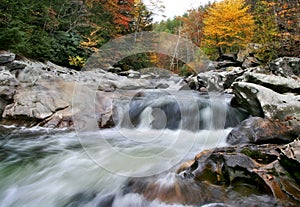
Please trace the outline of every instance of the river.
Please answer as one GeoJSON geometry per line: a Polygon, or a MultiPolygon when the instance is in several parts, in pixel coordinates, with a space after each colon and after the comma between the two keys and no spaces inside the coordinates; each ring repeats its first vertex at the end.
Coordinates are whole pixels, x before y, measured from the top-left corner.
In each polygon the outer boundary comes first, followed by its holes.
{"type": "Polygon", "coordinates": [[[88,131],[57,129],[48,129],[40,127],[29,128],[10,126],[1,126],[2,132],[0,142],[0,207],[13,207],[26,206],[30,207],[51,206],[59,207],[68,206],[104,206],[103,201],[114,195],[113,207],[139,207],[182,206],[178,204],[165,204],[158,201],[146,201],[142,196],[135,194],[120,195],[128,177],[142,177],[166,172],[165,183],[170,182],[175,175],[174,171],[182,162],[192,159],[198,153],[204,150],[227,145],[225,139],[231,128],[245,118],[246,114],[229,106],[230,97],[222,94],[220,99],[211,98],[218,96],[202,95],[191,91],[179,92],[176,97],[168,92],[155,92],[150,90],[144,95],[131,99],[129,104],[119,103],[117,123],[115,128],[88,131]],[[120,113],[124,113],[122,119],[120,113]]]}

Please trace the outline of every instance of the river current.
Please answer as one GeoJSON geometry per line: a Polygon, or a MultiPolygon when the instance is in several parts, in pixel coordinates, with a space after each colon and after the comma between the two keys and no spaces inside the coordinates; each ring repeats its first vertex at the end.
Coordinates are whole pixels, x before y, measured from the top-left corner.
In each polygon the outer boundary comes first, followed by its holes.
{"type": "Polygon", "coordinates": [[[147,202],[142,196],[130,193],[122,196],[121,192],[128,177],[143,177],[163,173],[167,174],[162,182],[172,182],[177,167],[185,161],[193,159],[196,154],[204,150],[227,145],[225,140],[232,127],[244,119],[247,115],[229,106],[229,98],[224,95],[217,101],[212,101],[209,96],[204,96],[190,92],[183,92],[174,100],[174,96],[164,95],[150,91],[145,95],[131,99],[129,104],[119,104],[118,113],[128,110],[127,118],[121,118],[120,114],[116,120],[117,124],[115,128],[87,131],[72,131],[64,129],[48,129],[40,127],[27,128],[11,126],[1,126],[0,145],[0,207],[13,207],[26,206],[30,207],[51,206],[59,207],[74,206],[104,206],[104,200],[114,196],[113,207],[152,207],[183,206],[179,204],[166,204],[156,200],[147,202]],[[195,100],[194,102],[189,101],[189,96],[195,100]],[[181,102],[179,97],[186,101],[181,102]]]}

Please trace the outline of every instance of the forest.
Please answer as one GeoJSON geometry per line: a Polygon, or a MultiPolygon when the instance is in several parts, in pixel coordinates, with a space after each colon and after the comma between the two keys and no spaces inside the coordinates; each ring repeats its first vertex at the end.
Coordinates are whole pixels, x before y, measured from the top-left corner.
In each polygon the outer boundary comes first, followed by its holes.
{"type": "MultiPolygon", "coordinates": [[[[159,10],[163,10],[163,6],[160,2],[152,1],[156,9],[149,10],[141,0],[45,0],[35,1],[29,0],[17,1],[1,0],[0,11],[0,50],[9,50],[25,57],[41,60],[49,60],[57,64],[77,69],[81,68],[92,53],[110,40],[124,35],[142,31],[154,31],[171,33],[189,39],[203,50],[211,59],[215,59],[220,55],[226,53],[234,53],[243,48],[249,43],[257,43],[261,45],[257,57],[263,62],[267,62],[275,58],[283,56],[300,56],[300,4],[299,0],[280,1],[276,0],[227,0],[213,3],[190,10],[182,16],[178,16],[161,22],[153,22],[153,15],[159,10]]],[[[125,60],[121,68],[126,69],[125,64],[133,64],[133,69],[149,66],[165,67],[170,62],[170,57],[154,53],[152,54],[141,54],[135,61],[125,60]]]]}

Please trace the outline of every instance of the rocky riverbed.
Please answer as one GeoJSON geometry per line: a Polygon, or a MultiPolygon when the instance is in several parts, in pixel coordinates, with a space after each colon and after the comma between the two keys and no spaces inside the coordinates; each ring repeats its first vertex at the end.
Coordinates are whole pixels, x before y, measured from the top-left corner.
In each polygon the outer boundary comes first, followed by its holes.
{"type": "MultiPolygon", "coordinates": [[[[150,70],[143,72],[130,71],[124,72],[114,68],[77,71],[58,66],[50,62],[43,63],[25,59],[16,59],[16,55],[9,52],[2,51],[0,55],[0,101],[1,125],[9,125],[30,127],[41,126],[48,128],[74,128],[74,116],[85,121],[85,117],[81,116],[82,106],[94,106],[94,114],[84,114],[84,116],[94,116],[99,128],[110,128],[116,126],[115,112],[115,100],[123,99],[141,96],[146,96],[142,93],[130,92],[145,89],[158,89],[187,90],[189,86],[202,94],[206,94],[210,92],[226,93],[231,94],[231,105],[250,115],[250,117],[236,125],[228,135],[226,141],[230,146],[201,152],[192,160],[182,164],[179,168],[174,170],[171,184],[163,185],[159,182],[165,174],[144,178],[130,178],[124,187],[123,194],[136,193],[142,195],[148,200],[158,200],[165,203],[172,204],[177,203],[191,205],[203,205],[209,203],[220,203],[224,206],[238,206],[242,205],[251,206],[251,200],[231,203],[232,197],[250,197],[255,194],[271,200],[266,205],[262,201],[262,206],[300,206],[300,200],[300,136],[300,58],[290,57],[279,58],[264,66],[260,65],[259,61],[247,53],[236,56],[225,55],[213,64],[215,68],[184,79],[166,72],[161,73],[150,70]],[[74,103],[74,96],[82,98],[81,105],[74,103]],[[74,88],[79,86],[84,88],[74,95],[74,88]],[[89,97],[94,97],[91,104],[89,97]],[[119,94],[118,91],[127,91],[119,94]]],[[[104,206],[112,206],[115,196],[110,196],[104,206]]],[[[7,128],[0,128],[1,134],[6,134],[7,128]]]]}

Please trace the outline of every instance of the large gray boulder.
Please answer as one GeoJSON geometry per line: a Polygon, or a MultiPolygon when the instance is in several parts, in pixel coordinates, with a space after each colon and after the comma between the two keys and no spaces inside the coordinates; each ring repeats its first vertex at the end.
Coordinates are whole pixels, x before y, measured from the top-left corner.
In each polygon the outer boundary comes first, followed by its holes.
{"type": "Polygon", "coordinates": [[[289,77],[296,78],[300,76],[300,58],[296,57],[282,57],[272,61],[269,63],[269,67],[273,74],[288,78],[289,77]]]}
{"type": "Polygon", "coordinates": [[[1,123],[5,124],[9,123],[10,124],[30,126],[38,125],[52,128],[63,127],[74,127],[74,122],[73,117],[77,114],[84,114],[77,119],[86,120],[94,120],[99,123],[99,128],[105,128],[113,125],[112,120],[113,110],[112,101],[107,94],[102,93],[98,96],[96,88],[91,88],[91,86],[86,86],[81,94],[74,94],[74,89],[77,83],[73,82],[66,82],[58,80],[50,82],[40,82],[30,87],[25,87],[18,89],[16,93],[13,97],[12,103],[7,105],[4,110],[1,123]],[[79,98],[80,102],[74,103],[73,100],[74,96],[79,98]],[[87,109],[93,110],[88,113],[82,113],[87,109]]]}
{"type": "Polygon", "coordinates": [[[29,125],[32,124],[36,124],[51,116],[57,111],[61,110],[69,106],[70,104],[66,99],[69,97],[66,97],[58,83],[52,82],[54,83],[46,83],[41,85],[37,85],[30,87],[22,88],[17,91],[13,98],[13,103],[6,106],[2,116],[3,119],[14,120],[19,121],[17,120],[23,119],[27,120],[29,125]]]}
{"type": "Polygon", "coordinates": [[[300,132],[300,125],[290,125],[290,122],[281,122],[263,118],[259,117],[250,117],[242,122],[237,126],[228,134],[226,142],[232,145],[247,143],[266,144],[273,143],[277,143],[279,144],[292,142],[294,140],[299,136],[300,132]]]}
{"type": "Polygon", "coordinates": [[[240,79],[241,80],[245,82],[248,82],[257,84],[268,88],[273,90],[274,91],[279,93],[283,93],[290,92],[300,94],[300,79],[285,78],[281,76],[270,75],[259,73],[247,72],[246,71],[240,79]]]}
{"type": "Polygon", "coordinates": [[[300,120],[300,96],[296,96],[292,94],[288,94],[284,95],[277,93],[272,90],[262,86],[256,84],[243,82],[235,82],[232,86],[235,95],[234,102],[236,102],[241,106],[247,110],[251,115],[273,119],[277,119],[284,120],[290,117],[294,117],[300,120]]]}

